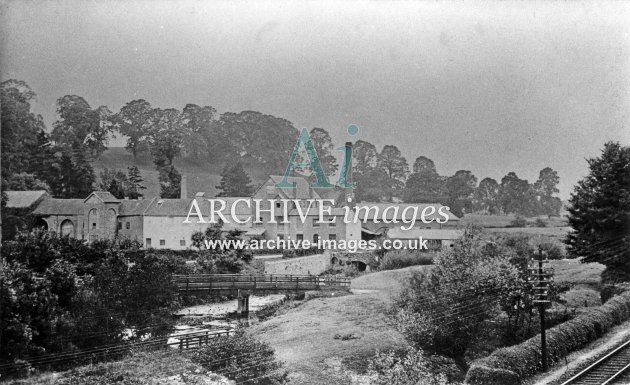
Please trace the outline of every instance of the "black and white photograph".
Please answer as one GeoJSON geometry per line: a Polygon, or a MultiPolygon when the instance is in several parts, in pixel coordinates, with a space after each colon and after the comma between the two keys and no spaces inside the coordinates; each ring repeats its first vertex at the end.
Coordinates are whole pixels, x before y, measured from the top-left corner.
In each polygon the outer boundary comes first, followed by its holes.
{"type": "Polygon", "coordinates": [[[630,385],[630,1],[594,1],[176,0],[0,0],[0,167],[1,171],[0,298],[0,385],[630,385]]]}

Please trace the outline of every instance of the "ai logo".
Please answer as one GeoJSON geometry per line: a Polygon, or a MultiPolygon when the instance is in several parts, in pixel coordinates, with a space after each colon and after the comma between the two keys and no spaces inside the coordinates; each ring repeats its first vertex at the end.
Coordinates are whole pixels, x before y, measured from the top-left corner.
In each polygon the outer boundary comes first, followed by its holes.
{"type": "MultiPolygon", "coordinates": [[[[289,183],[288,178],[292,170],[297,169],[310,169],[316,177],[316,183],[311,187],[320,188],[332,188],[336,186],[329,182],[323,169],[315,148],[307,129],[303,128],[300,133],[298,140],[288,164],[282,180],[274,185],[278,188],[294,188],[294,183],[289,183]],[[302,144],[305,148],[308,161],[302,162],[296,161],[302,144]]],[[[337,186],[343,188],[352,188],[352,184],[347,179],[351,165],[352,155],[352,147],[347,144],[335,149],[339,151],[343,151],[343,159],[337,183],[337,186]]],[[[348,133],[352,136],[357,135],[359,128],[355,125],[348,126],[348,133]]]]}

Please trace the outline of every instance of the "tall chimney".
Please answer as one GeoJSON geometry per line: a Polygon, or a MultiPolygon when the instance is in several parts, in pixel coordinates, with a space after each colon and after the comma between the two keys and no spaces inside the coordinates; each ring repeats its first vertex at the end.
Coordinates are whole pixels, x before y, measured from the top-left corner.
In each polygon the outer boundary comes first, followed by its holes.
{"type": "Polygon", "coordinates": [[[180,198],[182,199],[186,199],[187,197],[187,180],[186,175],[182,175],[180,185],[180,198]]]}
{"type": "MultiPolygon", "coordinates": [[[[353,146],[353,142],[346,142],[345,144],[346,158],[349,164],[346,176],[346,181],[353,187],[353,168],[352,162],[353,158],[352,156],[353,146]]],[[[346,199],[351,197],[352,201],[350,206],[354,208],[354,189],[355,188],[351,187],[346,190],[346,199]]]]}

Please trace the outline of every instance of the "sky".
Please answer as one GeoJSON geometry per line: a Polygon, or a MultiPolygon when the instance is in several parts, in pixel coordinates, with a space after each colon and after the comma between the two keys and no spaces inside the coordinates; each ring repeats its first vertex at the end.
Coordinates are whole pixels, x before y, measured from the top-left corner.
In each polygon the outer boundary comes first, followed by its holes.
{"type": "Polygon", "coordinates": [[[50,129],[56,118],[55,100],[68,93],[82,96],[94,107],[106,105],[115,112],[132,99],[147,99],[154,107],[182,109],[185,104],[211,105],[220,112],[254,110],[291,120],[297,128],[325,127],[339,145],[348,140],[365,139],[380,148],[387,144],[396,145],[411,164],[421,154],[434,160],[440,175],[452,175],[459,169],[471,170],[478,178],[491,177],[498,180],[511,171],[533,183],[542,168],[550,166],[560,174],[560,197],[567,199],[574,184],[588,173],[586,158],[597,156],[607,140],[630,144],[630,2],[476,2],[304,1],[300,2],[142,1],[4,1],[0,3],[0,78],[25,80],[38,95],[33,107],[50,129]],[[346,128],[355,123],[360,133],[350,138],[346,128]]]}

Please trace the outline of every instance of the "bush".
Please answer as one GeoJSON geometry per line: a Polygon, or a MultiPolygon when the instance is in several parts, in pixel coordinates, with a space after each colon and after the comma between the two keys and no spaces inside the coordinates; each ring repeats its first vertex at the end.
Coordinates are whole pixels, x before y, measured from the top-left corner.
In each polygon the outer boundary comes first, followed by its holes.
{"type": "Polygon", "coordinates": [[[412,250],[398,250],[387,252],[380,263],[379,270],[390,270],[399,269],[411,266],[420,265],[428,265],[433,264],[434,254],[412,250]]]}
{"type": "Polygon", "coordinates": [[[557,244],[550,242],[544,242],[539,245],[542,248],[543,252],[547,252],[547,259],[563,259],[565,256],[564,249],[557,244]]]}
{"type": "Polygon", "coordinates": [[[239,330],[235,335],[211,339],[208,344],[196,349],[189,353],[192,361],[202,365],[205,369],[225,376],[239,383],[244,382],[251,384],[285,384],[287,379],[287,373],[281,369],[282,364],[274,359],[274,351],[267,343],[259,341],[239,330]]]}
{"type": "Polygon", "coordinates": [[[378,353],[370,361],[367,374],[369,378],[369,383],[376,385],[405,385],[409,384],[422,385],[444,385],[448,384],[448,380],[444,374],[435,375],[427,363],[429,359],[419,350],[411,348],[401,354],[397,354],[396,352],[378,353]]]}
{"type": "Polygon", "coordinates": [[[282,258],[285,259],[295,258],[297,257],[297,253],[295,250],[291,249],[287,249],[282,251],[282,258]]]}
{"type": "Polygon", "coordinates": [[[537,227],[547,227],[547,224],[543,219],[539,218],[538,217],[534,223],[534,225],[537,227]]]}
{"type": "MultiPolygon", "coordinates": [[[[549,364],[552,365],[558,362],[569,353],[583,347],[590,342],[599,338],[612,327],[621,323],[630,318],[630,292],[625,292],[620,295],[612,298],[605,304],[599,307],[586,309],[573,319],[556,326],[547,331],[547,340],[549,364]]],[[[499,349],[487,357],[476,361],[471,366],[466,377],[466,383],[473,384],[501,384],[512,383],[516,384],[542,370],[540,352],[540,337],[536,336],[518,345],[499,349]],[[514,382],[514,377],[520,381],[514,382]]]]}
{"type": "Polygon", "coordinates": [[[519,228],[526,227],[527,227],[527,220],[524,218],[520,216],[516,216],[516,218],[510,222],[510,223],[507,227],[519,228]]]}

